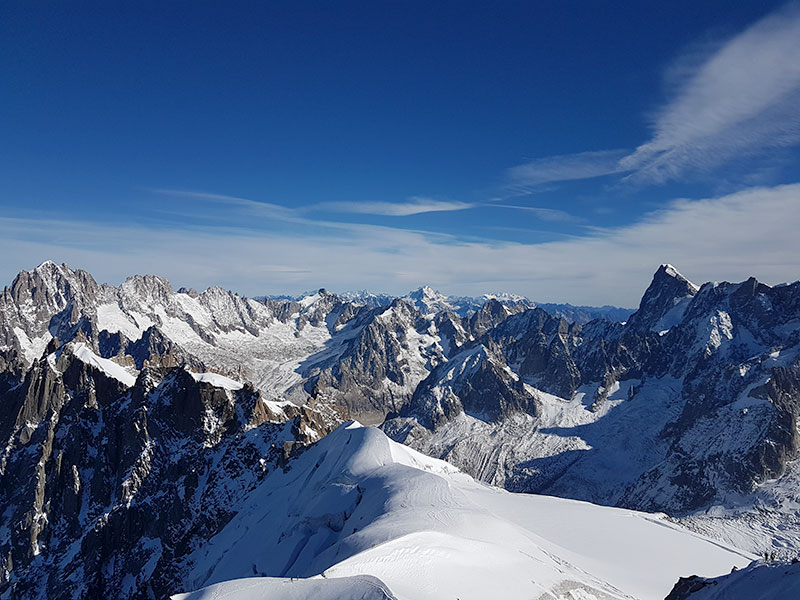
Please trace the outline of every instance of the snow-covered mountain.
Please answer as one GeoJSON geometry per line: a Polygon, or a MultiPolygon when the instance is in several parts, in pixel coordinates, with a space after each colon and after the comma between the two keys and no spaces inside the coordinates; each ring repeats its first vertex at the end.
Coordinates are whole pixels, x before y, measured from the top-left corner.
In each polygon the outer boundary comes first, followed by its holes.
{"type": "MultiPolygon", "coordinates": [[[[611,318],[567,319],[513,298],[488,296],[472,306],[424,288],[403,298],[343,298],[322,290],[294,299],[248,299],[218,288],[175,291],[166,279],[135,275],[119,286],[99,285],[88,273],[50,262],[22,273],[0,295],[0,531],[0,598],[107,596],[130,598],[193,590],[221,579],[192,578],[209,541],[234,522],[266,478],[279,478],[317,450],[304,450],[348,418],[379,425],[391,438],[461,469],[465,474],[515,492],[535,492],[637,510],[662,511],[692,530],[759,555],[767,545],[780,557],[792,558],[800,544],[798,457],[800,450],[800,283],[771,287],[756,282],[691,284],[671,265],[659,267],[636,312],[623,323],[611,318]]],[[[288,593],[283,575],[315,576],[308,555],[293,569],[251,567],[234,575],[279,578],[261,585],[288,593]]],[[[364,570],[381,581],[356,577],[336,582],[377,598],[406,593],[379,572],[364,570]]],[[[577,580],[609,597],[611,579],[579,565],[594,578],[577,580]]],[[[323,581],[303,579],[291,593],[337,593],[323,581]]],[[[316,549],[330,543],[346,555],[335,529],[316,549]]],[[[378,522],[394,523],[388,498],[378,522]]],[[[321,522],[312,519],[298,529],[309,532],[321,522]]],[[[509,515],[490,505],[494,517],[512,519],[509,515]]],[[[345,449],[330,447],[328,453],[347,455],[345,449]]]]}
{"type": "Polygon", "coordinates": [[[480,478],[516,491],[541,492],[611,504],[680,514],[732,500],[783,474],[798,452],[800,305],[800,284],[770,288],[751,279],[741,284],[707,284],[698,289],[666,264],[659,269],[638,310],[625,325],[595,321],[582,328],[557,320],[536,309],[510,315],[435,368],[400,413],[382,426],[391,436],[429,454],[447,459],[480,478]],[[502,396],[497,389],[514,390],[519,399],[491,408],[502,396]]]}
{"type": "Polygon", "coordinates": [[[190,555],[177,567],[189,573],[184,585],[189,589],[212,585],[205,594],[182,596],[186,600],[228,593],[234,599],[249,585],[266,587],[259,598],[280,598],[295,585],[315,586],[323,598],[326,587],[348,587],[341,597],[360,597],[363,574],[375,577],[366,597],[395,597],[401,600],[509,598],[663,599],[681,574],[718,575],[748,564],[752,557],[684,531],[664,517],[546,497],[513,494],[480,484],[443,461],[434,460],[390,440],[377,429],[345,424],[295,460],[290,471],[272,471],[246,500],[234,508],[236,516],[207,544],[190,555]],[[238,578],[271,575],[272,580],[238,578]]]}
{"type": "MultiPolygon", "coordinates": [[[[508,306],[519,306],[525,308],[537,307],[556,317],[583,324],[595,319],[603,319],[622,323],[635,311],[607,305],[601,307],[577,306],[565,303],[542,303],[534,302],[523,296],[507,293],[489,293],[478,296],[448,296],[427,286],[423,286],[401,297],[413,305],[424,314],[428,314],[445,311],[450,311],[462,317],[468,317],[492,299],[508,306]]],[[[338,295],[342,300],[356,304],[376,308],[389,306],[397,297],[386,294],[376,294],[365,290],[355,292],[345,292],[338,295]]],[[[299,301],[315,293],[308,292],[297,296],[283,295],[264,297],[279,301],[299,301]]]]}

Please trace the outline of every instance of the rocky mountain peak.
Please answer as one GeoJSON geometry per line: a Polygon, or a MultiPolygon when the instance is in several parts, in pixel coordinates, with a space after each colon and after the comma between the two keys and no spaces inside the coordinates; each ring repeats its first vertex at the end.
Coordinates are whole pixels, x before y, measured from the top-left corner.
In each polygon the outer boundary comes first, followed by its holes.
{"type": "Polygon", "coordinates": [[[429,297],[442,296],[429,286],[426,285],[409,292],[408,296],[415,299],[429,297]]]}
{"type": "Polygon", "coordinates": [[[99,288],[93,277],[88,273],[79,269],[74,271],[65,264],[59,265],[51,261],[46,261],[30,271],[23,270],[17,275],[8,291],[16,303],[31,303],[37,306],[43,304],[49,308],[57,307],[62,309],[72,295],[95,295],[99,288]]]}
{"type": "Polygon", "coordinates": [[[0,458],[0,511],[13,526],[0,535],[0,599],[7,588],[14,597],[146,597],[120,589],[125,581],[134,582],[151,597],[165,597],[183,575],[173,566],[216,534],[233,516],[232,510],[268,472],[286,467],[290,459],[345,417],[382,425],[388,434],[485,480],[515,491],[539,492],[678,515],[743,495],[777,476],[800,455],[800,283],[773,288],[757,282],[707,284],[700,290],[669,264],[660,266],[629,325],[598,319],[581,326],[574,317],[585,307],[536,308],[486,296],[477,304],[423,287],[403,298],[383,298],[373,307],[319,290],[295,299],[254,301],[217,287],[173,292],[169,282],[157,276],[133,276],[121,286],[98,286],[89,274],[50,262],[18,276],[16,296],[8,287],[0,298],[0,431],[7,450],[0,458]]]}
{"type": "Polygon", "coordinates": [[[663,263],[656,272],[656,276],[664,276],[671,277],[678,280],[686,283],[696,291],[700,288],[685,277],[672,265],[668,263],[663,263]]]}
{"type": "Polygon", "coordinates": [[[502,303],[495,299],[490,299],[479,309],[473,313],[469,320],[469,324],[474,336],[477,338],[483,335],[488,331],[499,324],[511,315],[521,312],[525,309],[519,306],[510,307],[502,303]]]}
{"type": "Polygon", "coordinates": [[[177,293],[184,294],[185,294],[195,299],[199,298],[199,294],[194,288],[190,288],[182,287],[177,290],[177,293]]]}
{"type": "Polygon", "coordinates": [[[162,277],[154,275],[136,275],[127,278],[121,287],[122,294],[129,297],[137,297],[144,301],[155,303],[163,304],[167,302],[169,297],[174,294],[172,287],[169,281],[162,277]]]}
{"type": "Polygon", "coordinates": [[[687,279],[670,264],[662,264],[656,272],[651,283],[645,292],[638,309],[629,319],[627,324],[629,328],[638,332],[654,331],[659,332],[669,329],[680,321],[689,302],[698,291],[699,287],[687,279]]]}
{"type": "Polygon", "coordinates": [[[46,260],[40,264],[31,271],[25,271],[23,272],[35,273],[45,277],[51,276],[50,277],[59,275],[63,276],[67,273],[71,273],[73,271],[65,264],[59,265],[51,260],[46,260]]]}
{"type": "Polygon", "coordinates": [[[101,289],[90,274],[81,270],[72,270],[66,265],[59,265],[48,261],[29,271],[22,270],[15,278],[11,286],[4,288],[0,294],[0,345],[19,353],[28,366],[38,358],[52,335],[56,335],[62,325],[69,328],[76,323],[82,309],[95,303],[101,293],[101,289]]]}
{"type": "Polygon", "coordinates": [[[409,294],[412,297],[433,298],[442,297],[443,295],[432,288],[426,285],[417,289],[409,294]]]}
{"type": "Polygon", "coordinates": [[[423,286],[411,292],[404,297],[406,301],[415,306],[418,310],[424,314],[428,314],[454,308],[447,296],[441,293],[428,286],[423,286]]]}
{"type": "Polygon", "coordinates": [[[365,305],[371,308],[375,308],[388,305],[393,300],[393,296],[386,294],[379,294],[373,293],[367,290],[361,290],[359,291],[350,291],[339,294],[339,297],[344,301],[349,302],[355,305],[365,305]]]}

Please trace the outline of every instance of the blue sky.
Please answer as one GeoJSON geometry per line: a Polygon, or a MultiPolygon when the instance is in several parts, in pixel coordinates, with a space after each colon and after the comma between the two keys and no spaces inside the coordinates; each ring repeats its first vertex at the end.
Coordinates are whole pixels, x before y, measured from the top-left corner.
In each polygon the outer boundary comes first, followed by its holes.
{"type": "Polygon", "coordinates": [[[5,3],[0,20],[0,245],[0,282],[9,283],[16,272],[50,259],[90,270],[98,279],[116,283],[132,273],[154,272],[199,289],[216,283],[248,295],[293,293],[322,286],[338,291],[366,288],[398,294],[426,283],[455,295],[507,290],[545,301],[634,306],[659,263],[671,262],[696,281],[757,277],[769,283],[797,279],[800,244],[800,8],[797,3],[706,1],[702,2],[536,2],[136,3],[5,3]]]}

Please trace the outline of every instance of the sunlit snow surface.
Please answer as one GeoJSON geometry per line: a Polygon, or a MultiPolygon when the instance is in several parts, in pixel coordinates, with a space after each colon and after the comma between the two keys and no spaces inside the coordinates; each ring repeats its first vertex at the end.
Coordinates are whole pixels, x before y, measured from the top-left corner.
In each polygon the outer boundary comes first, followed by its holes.
{"type": "MultiPolygon", "coordinates": [[[[216,288],[210,288],[196,299],[184,293],[165,292],[165,296],[144,303],[140,297],[143,292],[132,288],[136,281],[126,281],[114,302],[102,304],[97,307],[98,329],[122,333],[130,340],[138,340],[147,328],[156,325],[165,336],[216,369],[239,374],[270,396],[278,396],[302,379],[297,371],[301,362],[324,348],[332,336],[325,325],[300,327],[298,323],[299,313],[294,315],[285,323],[276,320],[270,309],[261,303],[231,295],[216,288]],[[242,314],[246,314],[247,328],[243,322],[242,314]],[[202,329],[205,337],[198,334],[202,329]]],[[[313,310],[315,298],[301,303],[301,311],[313,310]]]]}
{"type": "Polygon", "coordinates": [[[135,385],[136,377],[128,372],[125,368],[110,360],[97,356],[85,343],[77,342],[72,345],[72,351],[75,357],[83,362],[100,370],[108,376],[119,381],[129,387],[135,385]]]}
{"type": "Polygon", "coordinates": [[[243,388],[243,384],[216,373],[210,372],[199,373],[189,372],[195,381],[210,384],[217,387],[233,391],[239,390],[243,388]]]}
{"type": "Polygon", "coordinates": [[[313,578],[250,578],[216,584],[195,592],[174,596],[175,600],[220,600],[224,598],[231,600],[392,600],[396,599],[381,581],[369,576],[363,576],[329,579],[320,576],[313,578]]]}
{"type": "MultiPolygon", "coordinates": [[[[241,505],[231,508],[237,513],[227,526],[181,565],[187,573],[185,591],[245,577],[317,578],[307,595],[275,595],[276,579],[263,581],[263,595],[258,595],[259,579],[232,582],[213,588],[215,595],[192,596],[196,598],[224,597],[233,600],[280,597],[324,598],[323,588],[336,578],[370,575],[380,579],[399,600],[441,599],[622,598],[663,599],[681,575],[717,576],[748,564],[752,557],[681,529],[665,517],[549,497],[510,493],[480,484],[447,463],[427,457],[390,440],[378,429],[343,425],[291,463],[288,472],[275,471],[241,505]]],[[[352,592],[339,597],[373,598],[352,592]]]]}

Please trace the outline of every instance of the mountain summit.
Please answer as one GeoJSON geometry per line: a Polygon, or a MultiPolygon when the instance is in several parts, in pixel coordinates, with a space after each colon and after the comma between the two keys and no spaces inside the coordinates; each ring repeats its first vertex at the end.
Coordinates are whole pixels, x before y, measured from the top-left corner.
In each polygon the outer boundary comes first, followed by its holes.
{"type": "Polygon", "coordinates": [[[697,286],[683,276],[671,264],[662,264],[656,272],[650,285],[645,292],[638,309],[628,320],[628,326],[639,332],[651,331],[660,332],[668,329],[680,321],[689,302],[699,290],[697,286]]]}

